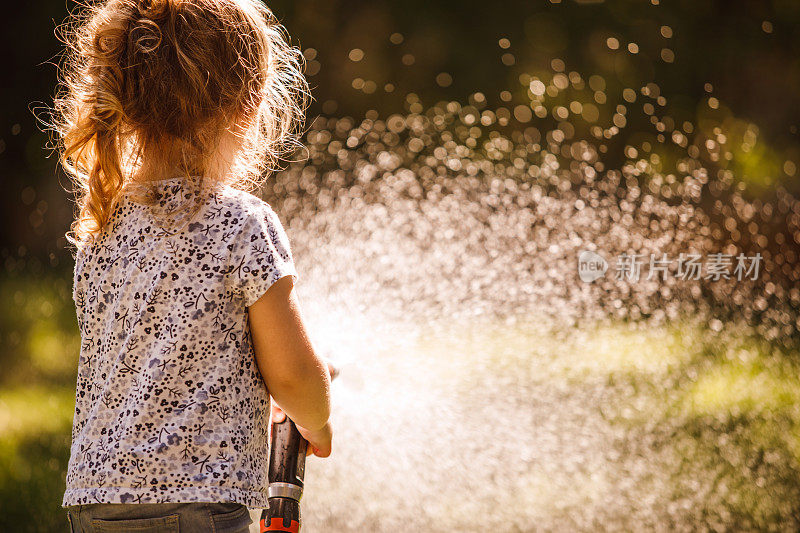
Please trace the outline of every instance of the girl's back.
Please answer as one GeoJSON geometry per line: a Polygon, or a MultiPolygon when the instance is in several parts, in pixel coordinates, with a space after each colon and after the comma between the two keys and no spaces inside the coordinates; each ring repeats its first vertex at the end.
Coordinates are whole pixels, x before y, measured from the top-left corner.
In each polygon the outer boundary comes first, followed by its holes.
{"type": "Polygon", "coordinates": [[[82,338],[72,450],[63,505],[110,503],[157,503],[169,501],[240,501],[251,507],[266,506],[266,457],[270,399],[255,362],[246,310],[279,278],[296,275],[285,232],[269,205],[250,194],[222,185],[204,193],[194,220],[177,233],[158,222],[193,198],[182,177],[153,182],[156,206],[140,203],[145,187],[129,186],[100,238],[76,257],[74,296],[82,338]]]}

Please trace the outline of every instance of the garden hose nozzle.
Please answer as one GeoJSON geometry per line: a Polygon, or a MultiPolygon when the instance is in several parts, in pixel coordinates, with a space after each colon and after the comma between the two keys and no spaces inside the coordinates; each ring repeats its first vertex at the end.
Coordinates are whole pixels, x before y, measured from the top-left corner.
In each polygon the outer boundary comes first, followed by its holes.
{"type": "MultiPolygon", "coordinates": [[[[299,533],[301,521],[300,514],[300,500],[302,495],[307,443],[298,430],[294,422],[287,417],[281,423],[272,423],[269,467],[268,508],[262,511],[260,522],[260,533],[272,532],[299,533]]],[[[338,370],[329,364],[332,379],[338,374],[338,370]]]]}

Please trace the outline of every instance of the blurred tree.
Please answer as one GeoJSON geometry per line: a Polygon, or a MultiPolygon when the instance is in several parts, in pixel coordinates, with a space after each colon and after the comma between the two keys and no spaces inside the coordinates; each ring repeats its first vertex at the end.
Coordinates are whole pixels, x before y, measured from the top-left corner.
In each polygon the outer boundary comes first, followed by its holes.
{"type": "MultiPolygon", "coordinates": [[[[604,0],[513,0],[500,5],[482,2],[292,0],[275,0],[269,4],[305,53],[315,100],[309,111],[310,119],[319,114],[360,116],[370,108],[384,116],[404,109],[408,93],[415,93],[424,107],[444,98],[465,101],[470,93],[482,91],[490,102],[499,101],[502,91],[523,95],[528,85],[519,81],[520,73],[551,72],[553,59],[562,59],[565,70],[603,76],[609,92],[655,83],[668,100],[668,112],[677,120],[695,119],[698,107],[711,93],[741,118],[759,126],[759,134],[783,160],[800,160],[797,141],[800,112],[800,42],[793,35],[800,19],[800,4],[793,0],[680,1],[604,0]]],[[[11,261],[10,268],[56,266],[66,259],[63,236],[73,210],[65,192],[70,182],[57,170],[31,109],[48,105],[54,95],[60,44],[53,31],[79,3],[44,0],[34,4],[16,2],[7,7],[0,36],[8,72],[3,78],[0,105],[0,177],[4,189],[0,239],[0,259],[35,257],[33,263],[11,261]]],[[[608,150],[609,167],[625,159],[621,150],[608,150]]],[[[646,124],[628,124],[629,136],[646,124]]]]}

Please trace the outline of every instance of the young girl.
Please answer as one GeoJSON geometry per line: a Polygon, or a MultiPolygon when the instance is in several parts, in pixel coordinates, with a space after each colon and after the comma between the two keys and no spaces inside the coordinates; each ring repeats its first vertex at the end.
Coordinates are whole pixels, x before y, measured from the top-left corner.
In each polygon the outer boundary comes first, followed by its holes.
{"type": "Polygon", "coordinates": [[[75,182],[79,209],[68,240],[77,248],[73,293],[82,340],[70,458],[63,501],[73,531],[203,532],[246,531],[251,521],[247,507],[266,508],[270,394],[299,427],[314,454],[324,457],[331,453],[329,371],[309,342],[293,288],[297,276],[285,231],[271,206],[244,190],[255,185],[297,141],[309,92],[300,70],[302,56],[286,42],[282,28],[259,0],[108,0],[93,6],[75,26],[56,110],[63,165],[75,182]]]}

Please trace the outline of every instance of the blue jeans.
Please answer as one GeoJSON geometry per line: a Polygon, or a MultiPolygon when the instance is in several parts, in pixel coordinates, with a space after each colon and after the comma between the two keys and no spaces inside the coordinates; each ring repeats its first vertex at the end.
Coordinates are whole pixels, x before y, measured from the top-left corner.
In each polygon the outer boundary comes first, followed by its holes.
{"type": "Polygon", "coordinates": [[[70,506],[66,508],[71,533],[114,533],[125,532],[148,533],[248,533],[252,521],[247,507],[238,503],[170,503],[148,504],[93,504],[70,506]]]}

